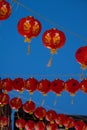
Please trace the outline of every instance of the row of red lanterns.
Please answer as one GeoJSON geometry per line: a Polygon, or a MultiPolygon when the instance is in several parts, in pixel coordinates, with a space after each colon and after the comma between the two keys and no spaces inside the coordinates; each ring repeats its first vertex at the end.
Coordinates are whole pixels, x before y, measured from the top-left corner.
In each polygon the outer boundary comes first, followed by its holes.
{"type": "Polygon", "coordinates": [[[47,79],[43,79],[39,81],[36,79],[32,77],[33,78],[29,78],[25,80],[26,79],[20,78],[15,78],[13,81],[11,78],[7,78],[0,80],[0,89],[1,89],[6,93],[10,91],[15,90],[19,92],[23,92],[25,88],[30,94],[34,93],[34,91],[38,90],[40,92],[44,95],[45,95],[49,92],[51,91],[58,95],[60,95],[64,90],[70,93],[70,95],[75,95],[75,93],[79,90],[84,91],[82,92],[87,93],[87,78],[86,78],[79,82],[79,81],[73,78],[71,78],[66,81],[64,81],[60,79],[56,79],[52,81],[51,81],[47,79]]]}

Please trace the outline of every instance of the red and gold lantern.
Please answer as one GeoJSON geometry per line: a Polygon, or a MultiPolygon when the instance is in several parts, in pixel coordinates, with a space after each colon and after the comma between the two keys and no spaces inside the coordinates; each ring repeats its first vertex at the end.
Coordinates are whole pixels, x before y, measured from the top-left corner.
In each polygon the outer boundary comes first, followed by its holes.
{"type": "Polygon", "coordinates": [[[75,54],[75,57],[78,63],[81,64],[82,69],[86,69],[87,67],[87,46],[83,46],[78,49],[77,50],[75,54]]]}
{"type": "Polygon", "coordinates": [[[74,126],[76,130],[86,130],[86,124],[81,120],[79,120],[75,122],[74,126]]]}
{"type": "Polygon", "coordinates": [[[20,118],[15,121],[15,125],[19,130],[23,130],[25,127],[26,121],[24,119],[20,118]]]}
{"type": "Polygon", "coordinates": [[[0,116],[0,125],[1,129],[6,126],[8,125],[9,121],[8,117],[4,116],[0,116]]]}
{"type": "Polygon", "coordinates": [[[25,126],[25,130],[34,130],[35,126],[35,122],[32,120],[28,120],[25,126]]]}
{"type": "Polygon", "coordinates": [[[46,112],[46,120],[50,122],[52,125],[54,123],[56,118],[57,118],[57,115],[55,111],[54,110],[50,110],[46,112]]]}
{"type": "Polygon", "coordinates": [[[4,107],[3,106],[8,104],[9,102],[9,95],[8,94],[0,93],[0,107],[4,107]]]}
{"type": "Polygon", "coordinates": [[[80,83],[80,89],[85,93],[87,93],[87,78],[83,79],[80,83]]]}
{"type": "Polygon", "coordinates": [[[10,15],[12,11],[10,4],[5,0],[0,0],[0,20],[6,20],[10,15]]]}
{"type": "Polygon", "coordinates": [[[66,129],[67,130],[70,128],[74,127],[74,119],[71,117],[67,117],[65,121],[64,120],[64,125],[66,129]]]}
{"type": "Polygon", "coordinates": [[[44,122],[40,121],[39,120],[36,124],[35,122],[35,130],[45,130],[45,126],[44,122]]]}
{"type": "Polygon", "coordinates": [[[48,123],[46,126],[46,130],[58,130],[58,125],[56,123],[52,124],[48,123]]]}

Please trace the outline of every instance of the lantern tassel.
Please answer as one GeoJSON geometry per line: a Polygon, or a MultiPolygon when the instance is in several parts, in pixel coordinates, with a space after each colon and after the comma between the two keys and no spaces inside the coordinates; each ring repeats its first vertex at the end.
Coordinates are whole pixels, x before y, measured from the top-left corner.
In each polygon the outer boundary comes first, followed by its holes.
{"type": "Polygon", "coordinates": [[[48,62],[47,66],[50,67],[52,63],[53,58],[51,57],[53,56],[51,56],[48,62]]]}
{"type": "Polygon", "coordinates": [[[30,54],[30,43],[28,43],[28,54],[30,54]]]}

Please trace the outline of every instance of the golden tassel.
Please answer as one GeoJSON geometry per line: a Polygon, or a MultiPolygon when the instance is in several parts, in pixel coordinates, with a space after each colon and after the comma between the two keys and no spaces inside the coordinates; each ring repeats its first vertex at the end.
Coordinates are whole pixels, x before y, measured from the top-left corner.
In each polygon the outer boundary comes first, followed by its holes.
{"type": "Polygon", "coordinates": [[[48,62],[47,66],[50,67],[52,63],[52,59],[53,61],[52,57],[53,56],[51,56],[48,62]]]}
{"type": "Polygon", "coordinates": [[[28,43],[28,54],[30,54],[30,43],[28,43]]]}
{"type": "Polygon", "coordinates": [[[87,65],[83,64],[82,63],[81,67],[84,71],[85,69],[86,71],[87,65]]]}

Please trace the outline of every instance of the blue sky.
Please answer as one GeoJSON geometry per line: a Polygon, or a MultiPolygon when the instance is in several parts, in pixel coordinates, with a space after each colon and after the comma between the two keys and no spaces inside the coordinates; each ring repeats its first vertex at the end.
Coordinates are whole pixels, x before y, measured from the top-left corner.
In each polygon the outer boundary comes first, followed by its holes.
{"type": "MultiPolygon", "coordinates": [[[[87,45],[87,1],[85,0],[41,0],[17,0],[20,4],[15,3],[10,0],[6,0],[11,4],[12,8],[12,13],[11,15],[8,19],[4,21],[0,21],[0,53],[1,57],[0,68],[0,75],[1,79],[9,77],[13,79],[19,77],[26,79],[30,77],[34,77],[39,80],[46,78],[50,80],[51,81],[55,79],[55,78],[59,78],[65,81],[70,78],[74,78],[80,81],[80,75],[83,71],[84,74],[84,79],[87,75],[87,70],[84,71],[80,68],[80,64],[77,63],[75,57],[75,53],[76,51],[79,47],[87,45]],[[32,40],[30,44],[30,55],[27,54],[27,50],[28,44],[24,42],[24,38],[18,33],[17,28],[17,24],[21,17],[22,18],[27,16],[33,16],[41,22],[42,26],[42,30],[39,36],[33,39],[32,40]],[[64,46],[60,49],[59,49],[58,53],[53,56],[53,61],[51,67],[46,66],[48,61],[50,57],[50,50],[45,47],[44,46],[42,42],[42,34],[47,30],[51,28],[56,28],[64,32],[66,36],[66,42],[64,46]]],[[[53,109],[58,113],[62,112],[63,113],[68,114],[87,115],[87,107],[86,102],[87,94],[85,94],[79,91],[74,98],[74,104],[71,104],[72,97],[68,93],[64,92],[60,97],[57,97],[57,101],[58,100],[56,105],[54,105],[54,101],[56,100],[56,95],[51,92],[45,97],[45,101],[44,106],[47,110],[49,109],[53,109]]],[[[44,99],[43,95],[37,92],[35,92],[32,97],[32,100],[35,101],[37,106],[41,105],[43,99],[44,99]],[[39,100],[39,104],[38,103],[39,100]]],[[[25,90],[20,96],[23,100],[24,103],[27,100],[29,100],[30,96],[25,90]]],[[[9,92],[11,99],[15,94],[19,96],[19,93],[13,92],[9,92]]]]}

